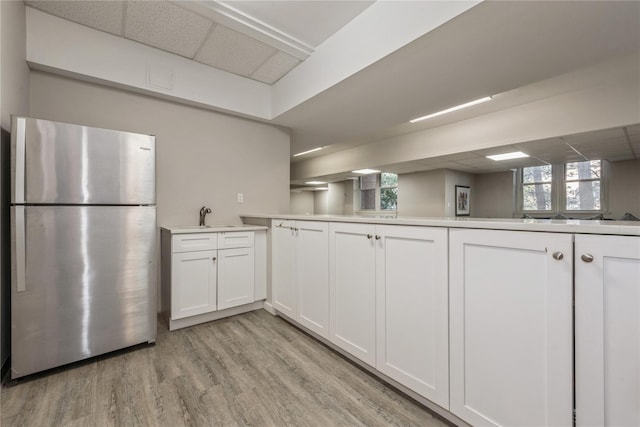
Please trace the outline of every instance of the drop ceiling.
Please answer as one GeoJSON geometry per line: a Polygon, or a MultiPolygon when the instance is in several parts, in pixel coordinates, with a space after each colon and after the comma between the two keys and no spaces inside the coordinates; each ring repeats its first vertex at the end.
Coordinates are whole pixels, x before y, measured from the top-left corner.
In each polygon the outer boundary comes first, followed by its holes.
{"type": "MultiPolygon", "coordinates": [[[[340,82],[268,121],[291,129],[291,154],[324,145],[324,150],[296,158],[291,162],[300,162],[395,136],[445,125],[555,95],[582,83],[559,77],[581,69],[640,52],[640,2],[510,1],[506,2],[484,1],[340,82]],[[412,125],[407,120],[487,95],[497,95],[494,101],[449,115],[412,125]]],[[[164,50],[212,67],[271,85],[281,83],[291,71],[313,55],[316,50],[375,3],[371,1],[28,1],[27,5],[80,24],[164,50]]],[[[491,149],[387,165],[367,165],[375,168],[404,173],[430,169],[447,168],[476,173],[508,170],[518,166],[594,158],[617,160],[640,158],[638,125],[583,134],[515,144],[496,151],[521,150],[531,155],[530,159],[499,163],[483,158],[491,149]]],[[[333,181],[348,178],[349,170],[341,173],[305,178],[333,181]]],[[[635,61],[633,72],[640,75],[640,61],[635,61]]],[[[379,32],[386,32],[385,22],[380,22],[379,32]]],[[[397,1],[391,5],[401,8],[405,2],[397,1]]]]}
{"type": "Polygon", "coordinates": [[[80,1],[26,0],[27,5],[59,17],[96,29],[151,46],[215,68],[271,85],[276,82],[312,54],[318,46],[373,3],[372,1],[137,1],[80,1]]]}

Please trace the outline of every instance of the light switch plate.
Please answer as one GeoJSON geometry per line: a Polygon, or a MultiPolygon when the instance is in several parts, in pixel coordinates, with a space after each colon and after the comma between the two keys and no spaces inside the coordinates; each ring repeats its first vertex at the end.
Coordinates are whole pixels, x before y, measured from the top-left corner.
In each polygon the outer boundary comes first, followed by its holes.
{"type": "Polygon", "coordinates": [[[237,193],[237,203],[243,203],[244,201],[244,197],[243,193],[237,193]]]}

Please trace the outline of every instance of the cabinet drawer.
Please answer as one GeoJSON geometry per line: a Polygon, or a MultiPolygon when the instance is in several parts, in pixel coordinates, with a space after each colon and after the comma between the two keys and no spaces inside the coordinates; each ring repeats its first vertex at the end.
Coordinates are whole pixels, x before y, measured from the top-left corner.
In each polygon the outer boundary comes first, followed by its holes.
{"type": "Polygon", "coordinates": [[[191,233],[189,234],[181,234],[173,235],[172,240],[172,253],[217,249],[217,233],[191,233]]]}
{"type": "Polygon", "coordinates": [[[252,231],[249,232],[224,232],[218,233],[218,249],[242,248],[249,247],[254,247],[254,237],[255,233],[252,231]]]}

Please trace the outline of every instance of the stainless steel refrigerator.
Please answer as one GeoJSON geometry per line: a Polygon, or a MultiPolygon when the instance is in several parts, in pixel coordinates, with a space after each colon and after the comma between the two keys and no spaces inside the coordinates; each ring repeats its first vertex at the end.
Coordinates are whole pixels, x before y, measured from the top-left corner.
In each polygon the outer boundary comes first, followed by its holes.
{"type": "Polygon", "coordinates": [[[11,378],[16,378],[133,345],[156,341],[156,249],[155,166],[155,137],[151,136],[22,117],[13,117],[11,141],[11,254],[12,258],[11,321],[11,378]]]}

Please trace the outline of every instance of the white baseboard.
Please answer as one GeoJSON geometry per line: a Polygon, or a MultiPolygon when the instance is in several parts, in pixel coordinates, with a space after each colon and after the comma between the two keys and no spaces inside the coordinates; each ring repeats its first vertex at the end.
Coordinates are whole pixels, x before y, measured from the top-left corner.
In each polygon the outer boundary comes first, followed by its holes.
{"type": "Polygon", "coordinates": [[[275,309],[271,303],[267,301],[263,301],[263,309],[275,316],[277,313],[275,309]]]}
{"type": "Polygon", "coordinates": [[[169,329],[171,331],[191,326],[240,314],[256,310],[263,308],[263,301],[257,301],[252,303],[227,309],[212,312],[180,319],[168,319],[169,329]]]}

